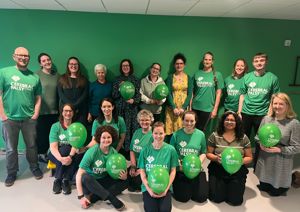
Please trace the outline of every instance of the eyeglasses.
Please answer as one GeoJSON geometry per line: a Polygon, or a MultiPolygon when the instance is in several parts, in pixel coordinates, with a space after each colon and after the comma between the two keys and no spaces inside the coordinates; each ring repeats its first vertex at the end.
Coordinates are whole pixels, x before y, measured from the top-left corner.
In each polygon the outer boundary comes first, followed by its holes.
{"type": "Polygon", "coordinates": [[[78,64],[76,63],[70,63],[67,65],[72,66],[78,66],[78,64]]]}
{"type": "Polygon", "coordinates": [[[225,122],[228,123],[236,123],[236,121],[231,119],[225,119],[225,122]]]}
{"type": "Polygon", "coordinates": [[[14,56],[21,58],[29,58],[30,56],[29,55],[19,54],[14,54],[14,56]]]}
{"type": "Polygon", "coordinates": [[[152,67],[152,69],[159,71],[160,71],[160,68],[152,67]]]}
{"type": "Polygon", "coordinates": [[[122,65],[122,67],[130,67],[130,65],[122,65]]]}

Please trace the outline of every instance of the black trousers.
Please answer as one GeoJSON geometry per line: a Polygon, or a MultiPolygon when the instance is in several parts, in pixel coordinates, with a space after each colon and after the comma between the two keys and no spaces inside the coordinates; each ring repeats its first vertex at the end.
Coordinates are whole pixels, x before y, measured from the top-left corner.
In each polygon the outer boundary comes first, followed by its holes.
{"type": "Polygon", "coordinates": [[[239,171],[231,175],[231,174],[227,173],[221,165],[215,162],[210,162],[208,167],[209,173],[209,200],[218,203],[220,203],[224,201],[231,205],[236,206],[243,204],[243,197],[245,190],[245,186],[248,170],[243,164],[239,171]]]}
{"type": "MultiPolygon", "coordinates": [[[[260,124],[264,116],[250,115],[242,113],[242,119],[245,133],[248,137],[250,140],[251,136],[252,128],[254,129],[254,135],[256,135],[258,131],[260,124]]],[[[258,143],[256,141],[255,143],[255,151],[253,157],[253,165],[254,171],[256,166],[256,165],[258,158],[260,150],[260,147],[258,143]]]]}
{"type": "Polygon", "coordinates": [[[130,173],[130,167],[127,169],[128,173],[128,184],[129,182],[128,186],[129,188],[135,191],[140,190],[141,190],[141,186],[142,182],[141,177],[142,176],[138,175],[134,177],[130,176],[129,171],[130,173]]]}
{"type": "Polygon", "coordinates": [[[48,115],[40,115],[37,120],[36,131],[37,135],[36,140],[38,150],[38,154],[46,154],[49,148],[49,137],[50,131],[52,124],[53,124],[58,121],[58,115],[56,114],[50,114],[48,115]]]}
{"type": "Polygon", "coordinates": [[[176,176],[173,183],[173,196],[177,201],[182,202],[186,202],[190,200],[191,199],[194,201],[199,202],[201,203],[206,201],[208,196],[208,183],[206,179],[206,175],[203,171],[199,173],[200,174],[193,179],[190,179],[185,176],[183,172],[179,171],[177,171],[176,176]]]}
{"type": "Polygon", "coordinates": [[[145,212],[170,212],[172,209],[172,202],[171,193],[169,190],[166,195],[166,196],[159,198],[155,198],[151,197],[149,193],[146,190],[144,193],[143,191],[143,196],[144,208],[145,212]]]}
{"type": "Polygon", "coordinates": [[[112,179],[108,174],[106,177],[100,179],[96,179],[92,176],[87,173],[83,173],[81,181],[82,181],[83,193],[86,195],[94,194],[92,198],[94,202],[98,200],[106,200],[107,198],[110,194],[115,196],[121,194],[124,190],[128,188],[128,181],[126,180],[116,180],[112,179]]]}
{"type": "Polygon", "coordinates": [[[272,184],[262,182],[260,181],[259,187],[258,185],[259,190],[267,192],[270,196],[280,196],[287,192],[290,189],[288,188],[282,188],[284,187],[276,188],[271,185],[272,184]]]}
{"type": "MultiPolygon", "coordinates": [[[[58,179],[65,179],[72,180],[73,178],[73,177],[78,169],[80,163],[83,157],[83,154],[75,154],[72,159],[72,163],[70,165],[66,166],[64,165],[53,156],[51,152],[49,152],[48,156],[49,160],[56,164],[55,174],[55,178],[58,179]]],[[[59,151],[62,157],[68,156],[71,150],[71,146],[69,145],[63,145],[59,147],[59,151]]]]}
{"type": "Polygon", "coordinates": [[[207,126],[210,120],[210,116],[211,112],[206,112],[198,110],[193,110],[196,112],[198,120],[196,123],[196,128],[204,132],[205,132],[207,126]]]}

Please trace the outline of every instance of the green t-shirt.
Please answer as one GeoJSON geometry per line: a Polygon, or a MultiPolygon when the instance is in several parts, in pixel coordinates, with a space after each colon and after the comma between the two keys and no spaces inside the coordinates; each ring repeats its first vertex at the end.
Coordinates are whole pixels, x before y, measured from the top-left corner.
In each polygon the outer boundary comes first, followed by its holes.
{"type": "Polygon", "coordinates": [[[243,157],[244,155],[244,149],[249,148],[251,148],[251,144],[249,139],[245,134],[244,137],[242,139],[238,140],[237,139],[231,142],[226,141],[223,137],[224,136],[220,136],[215,132],[213,132],[208,139],[208,141],[207,145],[215,148],[214,150],[214,154],[221,154],[224,150],[225,148],[230,147],[238,149],[242,155],[243,157]]]}
{"type": "Polygon", "coordinates": [[[95,145],[89,149],[87,151],[84,155],[84,156],[79,166],[81,168],[85,170],[85,171],[96,179],[99,179],[107,176],[106,166],[106,162],[109,156],[118,152],[112,147],[109,148],[109,152],[108,154],[104,154],[100,148],[99,144],[98,144],[96,145],[95,145]]]}
{"type": "Polygon", "coordinates": [[[221,73],[219,72],[215,72],[215,73],[217,80],[217,86],[215,86],[214,77],[213,71],[207,72],[200,70],[195,73],[193,77],[193,90],[194,96],[192,102],[192,107],[193,109],[202,111],[206,112],[210,112],[213,110],[215,102],[216,94],[216,90],[225,88],[224,87],[224,81],[221,73]]]}
{"type": "Polygon", "coordinates": [[[16,66],[13,66],[2,69],[0,72],[0,95],[2,96],[4,111],[8,119],[15,120],[22,120],[26,119],[31,118],[34,113],[35,104],[37,96],[41,96],[42,92],[42,88],[40,80],[38,75],[29,70],[23,71],[17,70],[16,66]]]}
{"type": "Polygon", "coordinates": [[[58,142],[60,146],[60,144],[69,144],[67,132],[67,129],[64,129],[61,124],[60,122],[55,122],[51,127],[49,137],[49,142],[51,143],[58,142]]]}
{"type": "Polygon", "coordinates": [[[185,156],[190,154],[194,154],[198,155],[207,153],[206,152],[206,141],[204,133],[200,130],[198,129],[194,129],[194,132],[191,134],[187,134],[184,130],[183,128],[173,133],[170,143],[175,149],[176,150],[180,160],[182,160],[185,156]]]}
{"type": "Polygon", "coordinates": [[[134,152],[136,160],[138,160],[141,150],[146,146],[152,143],[153,139],[152,135],[152,131],[151,130],[147,133],[145,135],[142,131],[142,128],[138,128],[134,133],[132,137],[130,146],[130,150],[134,152]]]}
{"type": "Polygon", "coordinates": [[[241,92],[244,96],[244,101],[243,103],[242,112],[249,115],[260,115],[258,116],[266,115],[269,107],[271,96],[275,93],[280,92],[279,83],[277,76],[270,72],[266,72],[263,76],[257,76],[252,72],[244,75],[244,80],[241,87],[241,92]]]}
{"type": "MultiPolygon", "coordinates": [[[[111,126],[115,128],[117,132],[119,137],[120,137],[121,134],[125,134],[126,132],[126,126],[125,122],[123,118],[119,116],[118,118],[118,122],[116,123],[113,118],[110,123],[108,123],[104,120],[101,125],[96,118],[94,121],[92,127],[92,136],[94,136],[96,131],[98,127],[106,125],[111,126]]],[[[117,147],[119,140],[115,141],[113,141],[112,145],[115,149],[117,147]]]]}
{"type": "MultiPolygon", "coordinates": [[[[178,157],[176,151],[173,146],[170,145],[166,143],[163,143],[163,146],[159,149],[155,149],[154,150],[153,145],[148,145],[141,151],[138,162],[138,168],[145,170],[147,176],[151,168],[152,168],[157,166],[166,168],[169,172],[170,172],[172,168],[176,168],[179,164],[178,163],[178,157]]],[[[142,192],[143,192],[147,191],[143,183],[141,187],[142,192]]]]}
{"type": "Polygon", "coordinates": [[[239,99],[241,92],[240,94],[240,89],[242,85],[243,81],[243,77],[239,79],[235,79],[231,76],[228,76],[225,80],[224,96],[225,96],[224,106],[225,110],[230,110],[236,112],[238,111],[239,99]]]}

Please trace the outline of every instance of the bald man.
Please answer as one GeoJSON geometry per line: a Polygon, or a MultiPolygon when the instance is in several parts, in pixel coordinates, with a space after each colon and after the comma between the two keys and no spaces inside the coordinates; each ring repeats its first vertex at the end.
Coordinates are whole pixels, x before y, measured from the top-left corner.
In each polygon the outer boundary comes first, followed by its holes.
{"type": "Polygon", "coordinates": [[[36,179],[40,179],[44,176],[38,165],[37,148],[35,141],[36,135],[36,124],[39,113],[41,102],[41,95],[42,89],[39,77],[27,68],[30,58],[28,50],[23,47],[19,47],[14,50],[13,59],[15,62],[15,66],[3,68],[0,74],[0,117],[2,121],[3,132],[3,136],[6,146],[6,157],[7,177],[5,181],[5,186],[12,186],[16,179],[18,168],[18,153],[17,149],[18,143],[19,133],[21,130],[26,146],[26,157],[31,171],[36,179]]]}

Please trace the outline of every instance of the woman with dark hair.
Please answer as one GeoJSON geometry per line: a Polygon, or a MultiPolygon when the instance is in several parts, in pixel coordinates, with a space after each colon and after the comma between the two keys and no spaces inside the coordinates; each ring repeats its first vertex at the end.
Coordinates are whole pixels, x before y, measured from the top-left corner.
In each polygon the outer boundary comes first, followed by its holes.
{"type": "Polygon", "coordinates": [[[282,136],[279,142],[276,146],[267,148],[261,145],[256,166],[255,173],[259,180],[259,184],[258,186],[259,190],[266,192],[271,196],[278,196],[285,195],[291,185],[293,165],[293,159],[294,155],[300,152],[300,123],[296,118],[296,114],[293,109],[292,103],[288,95],[284,93],[277,93],[272,95],[272,96],[268,113],[263,119],[260,125],[260,127],[267,123],[271,123],[277,125],[281,132],[282,136]]]}
{"type": "Polygon", "coordinates": [[[136,129],[139,127],[136,118],[138,111],[139,105],[141,98],[139,91],[140,91],[140,81],[133,75],[134,71],[132,63],[129,59],[123,59],[120,63],[120,76],[118,76],[113,84],[112,96],[116,104],[116,110],[119,116],[123,117],[125,121],[126,125],[126,135],[124,145],[124,149],[121,150],[122,154],[129,160],[129,151],[131,138],[136,129]],[[133,97],[129,100],[125,100],[121,95],[119,90],[122,83],[127,81],[131,82],[135,88],[135,93],[133,97]]]}
{"type": "Polygon", "coordinates": [[[150,111],[153,115],[154,117],[154,121],[160,121],[161,117],[160,117],[162,109],[162,105],[166,100],[166,98],[165,98],[161,100],[155,99],[154,94],[154,92],[157,86],[165,83],[161,77],[160,78],[161,69],[161,65],[158,63],[153,63],[151,66],[149,75],[148,75],[144,78],[141,81],[141,86],[140,91],[142,104],[140,105],[141,109],[145,109],[150,111]]]}
{"type": "Polygon", "coordinates": [[[192,95],[192,78],[187,74],[186,74],[184,69],[186,63],[186,59],[184,55],[179,53],[174,56],[173,60],[173,64],[175,69],[174,73],[168,76],[166,80],[166,84],[169,89],[169,94],[167,98],[166,117],[165,116],[166,130],[166,135],[170,137],[172,133],[182,128],[182,116],[184,112],[188,109],[192,95]]]}
{"type": "Polygon", "coordinates": [[[100,106],[100,112],[98,118],[94,120],[92,128],[92,136],[93,136],[92,140],[87,147],[91,147],[96,144],[95,135],[97,129],[101,126],[107,125],[111,126],[115,128],[118,134],[118,139],[113,141],[112,146],[113,147],[119,152],[124,142],[126,130],[126,126],[123,118],[119,116],[118,116],[113,100],[109,98],[104,98],[100,103],[99,108],[100,106]]]}
{"type": "Polygon", "coordinates": [[[87,124],[88,104],[88,91],[89,93],[88,84],[88,80],[81,74],[80,65],[79,59],[75,57],[69,57],[67,64],[66,73],[61,76],[58,83],[58,89],[59,101],[60,99],[59,105],[61,106],[66,103],[72,103],[75,108],[75,113],[78,121],[85,125],[87,124]]]}
{"type": "Polygon", "coordinates": [[[192,101],[192,108],[197,114],[199,121],[196,125],[197,128],[203,131],[205,131],[208,124],[210,120],[217,117],[222,91],[224,87],[224,81],[221,73],[214,70],[213,64],[214,58],[213,54],[210,52],[206,52],[203,57],[202,62],[202,69],[196,72],[193,77],[193,93],[194,95],[192,101]]]}
{"type": "Polygon", "coordinates": [[[40,53],[38,56],[38,61],[40,65],[40,70],[35,73],[40,77],[41,82],[43,93],[42,91],[42,96],[41,107],[39,116],[37,120],[37,131],[36,129],[37,134],[36,141],[38,149],[39,160],[43,162],[47,162],[47,152],[49,148],[49,135],[51,127],[57,120],[58,116],[58,103],[57,86],[58,80],[60,75],[53,68],[52,60],[50,56],[46,53],[40,53]]]}
{"type": "Polygon", "coordinates": [[[182,202],[186,202],[191,199],[194,201],[201,203],[207,201],[208,191],[208,183],[206,179],[206,173],[202,170],[195,178],[191,179],[186,177],[182,170],[182,161],[186,155],[195,154],[199,157],[202,165],[206,157],[206,139],[204,134],[200,129],[195,129],[195,125],[197,121],[197,117],[195,111],[186,111],[183,115],[183,128],[173,133],[170,143],[174,147],[177,152],[179,160],[179,169],[177,169],[176,175],[175,179],[173,183],[173,196],[177,201],[182,202]]]}
{"type": "Polygon", "coordinates": [[[56,164],[55,177],[53,188],[53,194],[59,194],[63,189],[63,193],[67,195],[71,193],[71,189],[70,180],[72,180],[73,176],[76,172],[79,164],[82,158],[83,154],[76,154],[77,149],[71,146],[68,139],[67,130],[69,126],[73,123],[74,119],[74,105],[66,103],[61,107],[61,113],[59,117],[59,121],[53,124],[50,131],[49,137],[50,147],[50,151],[48,155],[49,160],[56,164]]]}
{"type": "Polygon", "coordinates": [[[101,126],[96,130],[95,137],[96,144],[86,152],[79,166],[79,169],[76,176],[76,183],[78,195],[82,208],[88,208],[90,204],[95,202],[98,200],[109,200],[115,209],[120,210],[124,209],[125,207],[124,203],[117,198],[116,196],[124,191],[128,187],[127,176],[127,171],[121,171],[118,179],[113,179],[107,174],[106,165],[107,160],[112,154],[116,154],[118,152],[110,145],[116,140],[118,140],[118,136],[116,130],[111,126],[101,126]]]}
{"type": "Polygon", "coordinates": [[[231,205],[235,206],[243,204],[243,198],[248,170],[245,165],[251,163],[252,159],[251,145],[248,137],[244,134],[242,122],[239,116],[235,112],[231,111],[226,111],[222,116],[217,127],[217,131],[212,133],[208,139],[207,158],[211,160],[211,161],[208,167],[209,179],[209,200],[218,203],[220,203],[224,201],[231,205]],[[235,148],[240,151],[243,157],[243,164],[237,172],[233,174],[229,174],[223,167],[221,163],[221,154],[226,147],[235,148]]]}
{"type": "Polygon", "coordinates": [[[248,66],[245,60],[243,59],[237,59],[234,64],[233,71],[231,75],[226,78],[225,77],[224,84],[225,82],[224,91],[225,100],[224,103],[224,107],[225,111],[231,110],[237,112],[238,110],[239,102],[239,98],[241,94],[240,91],[241,85],[242,87],[243,79],[244,75],[246,74],[248,70],[248,66]]]}

